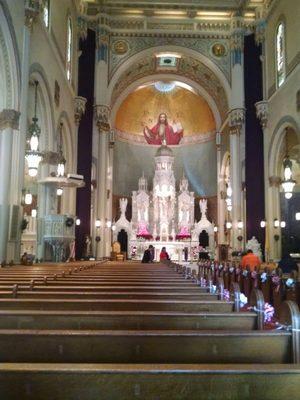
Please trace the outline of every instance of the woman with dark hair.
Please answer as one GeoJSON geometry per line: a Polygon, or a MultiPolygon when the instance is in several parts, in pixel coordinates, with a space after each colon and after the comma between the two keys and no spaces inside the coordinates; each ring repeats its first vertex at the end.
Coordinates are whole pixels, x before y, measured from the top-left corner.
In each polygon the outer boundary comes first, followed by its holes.
{"type": "Polygon", "coordinates": [[[169,254],[167,253],[166,248],[167,247],[162,247],[162,249],[160,255],[160,261],[170,260],[169,254]]]}

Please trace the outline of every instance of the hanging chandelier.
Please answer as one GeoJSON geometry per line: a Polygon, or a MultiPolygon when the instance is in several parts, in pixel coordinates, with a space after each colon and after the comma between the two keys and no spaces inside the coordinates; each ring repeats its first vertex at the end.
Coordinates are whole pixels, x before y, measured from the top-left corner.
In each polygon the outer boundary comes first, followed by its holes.
{"type": "Polygon", "coordinates": [[[285,197],[286,199],[290,199],[293,195],[293,191],[296,181],[292,179],[292,162],[289,158],[288,149],[288,142],[287,144],[288,138],[288,132],[286,128],[286,154],[285,158],[283,162],[284,174],[284,179],[281,184],[284,192],[285,193],[285,197]]]}
{"type": "Polygon", "coordinates": [[[42,158],[41,154],[38,149],[39,145],[39,138],[41,130],[38,124],[37,111],[37,91],[38,81],[35,81],[35,97],[34,112],[34,116],[30,125],[28,129],[29,143],[29,148],[30,149],[26,150],[25,157],[28,167],[28,172],[29,176],[33,177],[37,176],[39,163],[41,162],[42,158]]]}

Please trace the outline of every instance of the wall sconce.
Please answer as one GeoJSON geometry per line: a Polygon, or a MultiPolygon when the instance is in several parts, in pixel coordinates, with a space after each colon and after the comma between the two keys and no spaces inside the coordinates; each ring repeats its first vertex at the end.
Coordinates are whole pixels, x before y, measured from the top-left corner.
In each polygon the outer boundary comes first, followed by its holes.
{"type": "Polygon", "coordinates": [[[112,224],[113,223],[109,220],[106,221],[106,226],[107,228],[111,228],[112,224]]]}
{"type": "Polygon", "coordinates": [[[31,216],[32,218],[36,218],[37,216],[37,210],[36,209],[32,209],[31,212],[31,216]]]}
{"type": "Polygon", "coordinates": [[[266,221],[262,220],[260,223],[260,227],[263,228],[267,227],[266,226],[266,221]]]}
{"type": "Polygon", "coordinates": [[[101,226],[101,221],[98,217],[95,222],[95,226],[96,228],[100,228],[101,226]]]}
{"type": "Polygon", "coordinates": [[[114,231],[116,230],[116,225],[114,223],[111,228],[113,232],[114,231]]]}
{"type": "Polygon", "coordinates": [[[297,212],[295,215],[295,219],[298,221],[300,221],[300,212],[297,212]]]}
{"type": "Polygon", "coordinates": [[[27,192],[24,197],[24,201],[25,205],[31,205],[32,203],[32,194],[28,192],[27,192]]]}
{"type": "Polygon", "coordinates": [[[82,221],[78,218],[76,218],[75,222],[76,226],[80,226],[81,222],[82,221]]]}
{"type": "Polygon", "coordinates": [[[286,222],[285,221],[281,221],[280,224],[280,225],[281,228],[285,228],[286,226],[286,222]]]}
{"type": "Polygon", "coordinates": [[[56,190],[57,196],[62,196],[63,192],[63,189],[61,188],[57,188],[57,192],[56,190]]]}
{"type": "Polygon", "coordinates": [[[213,229],[216,234],[218,231],[218,227],[216,226],[215,225],[213,229]]]}
{"type": "Polygon", "coordinates": [[[278,228],[280,225],[280,223],[278,219],[274,219],[274,228],[278,228]]]}
{"type": "Polygon", "coordinates": [[[231,229],[232,228],[232,224],[229,220],[227,223],[226,221],[226,229],[231,229]]]}
{"type": "Polygon", "coordinates": [[[57,177],[64,177],[65,173],[65,169],[66,159],[65,159],[63,154],[61,142],[62,142],[62,132],[63,124],[61,121],[60,126],[60,143],[58,152],[58,156],[57,173],[57,177]]]}
{"type": "Polygon", "coordinates": [[[241,230],[242,228],[243,230],[243,222],[242,221],[238,221],[237,224],[237,228],[241,230]]]}

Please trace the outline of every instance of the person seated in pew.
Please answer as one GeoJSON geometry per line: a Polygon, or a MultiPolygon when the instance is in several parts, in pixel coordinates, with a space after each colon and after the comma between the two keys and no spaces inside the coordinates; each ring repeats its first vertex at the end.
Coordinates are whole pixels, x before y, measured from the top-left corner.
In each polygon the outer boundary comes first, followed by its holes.
{"type": "Polygon", "coordinates": [[[160,261],[170,260],[169,254],[167,253],[166,248],[167,247],[162,247],[162,249],[160,253],[160,261]]]}
{"type": "Polygon", "coordinates": [[[149,248],[145,250],[142,260],[142,263],[152,263],[154,259],[154,249],[153,245],[149,245],[149,248]]]}
{"type": "Polygon", "coordinates": [[[284,254],[278,264],[278,267],[281,268],[282,272],[285,273],[290,273],[293,271],[297,271],[298,273],[298,267],[296,261],[289,255],[291,254],[284,254]]]}
{"type": "Polygon", "coordinates": [[[243,269],[246,269],[247,265],[248,266],[251,272],[255,270],[255,267],[260,267],[261,263],[261,261],[257,255],[255,255],[251,249],[248,249],[246,255],[245,254],[242,258],[241,265],[243,269]]]}

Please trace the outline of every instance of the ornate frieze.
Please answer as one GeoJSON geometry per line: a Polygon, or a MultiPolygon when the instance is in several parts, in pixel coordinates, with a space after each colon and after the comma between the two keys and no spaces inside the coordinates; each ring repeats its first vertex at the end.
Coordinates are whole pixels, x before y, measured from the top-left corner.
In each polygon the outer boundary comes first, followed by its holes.
{"type": "Polygon", "coordinates": [[[99,132],[109,132],[110,128],[110,120],[109,122],[110,116],[110,107],[106,105],[95,105],[94,108],[94,116],[99,132]]]}
{"type": "Polygon", "coordinates": [[[245,121],[245,109],[243,108],[237,108],[230,110],[229,113],[228,112],[229,120],[230,134],[240,134],[242,127],[245,121]]]}
{"type": "Polygon", "coordinates": [[[81,96],[78,96],[74,98],[74,114],[76,126],[77,124],[78,126],[82,117],[85,112],[87,99],[81,96]]]}
{"type": "Polygon", "coordinates": [[[256,115],[258,119],[259,119],[263,129],[264,128],[265,128],[267,124],[268,118],[268,102],[263,100],[256,103],[255,102],[256,111],[256,115]]]}
{"type": "Polygon", "coordinates": [[[12,109],[5,109],[0,112],[0,131],[9,128],[16,130],[19,129],[19,124],[20,112],[17,111],[12,109]]]}
{"type": "Polygon", "coordinates": [[[25,25],[30,29],[32,29],[33,24],[38,16],[42,6],[42,1],[40,0],[25,0],[25,25]]]}

